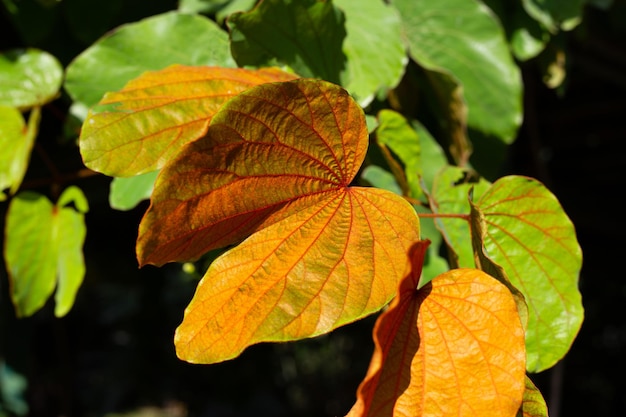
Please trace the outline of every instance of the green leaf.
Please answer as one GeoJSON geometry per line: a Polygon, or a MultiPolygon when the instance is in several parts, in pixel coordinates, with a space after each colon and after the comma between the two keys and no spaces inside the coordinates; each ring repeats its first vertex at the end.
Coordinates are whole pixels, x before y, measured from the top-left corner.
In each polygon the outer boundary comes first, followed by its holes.
{"type": "Polygon", "coordinates": [[[399,195],[403,194],[401,189],[396,180],[393,174],[376,165],[368,165],[363,171],[360,177],[370,184],[375,187],[384,189],[392,192],[399,195]]]}
{"type": "Polygon", "coordinates": [[[336,0],[332,2],[345,13],[345,24],[347,35],[343,44],[343,50],[347,58],[346,67],[341,76],[341,83],[359,102],[363,107],[370,103],[377,91],[395,87],[399,82],[408,59],[402,39],[401,21],[396,9],[389,6],[382,0],[336,0]]]}
{"type": "Polygon", "coordinates": [[[526,334],[527,368],[528,372],[539,372],[551,367],[567,353],[582,324],[583,308],[578,285],[579,274],[582,262],[582,256],[573,225],[554,195],[539,182],[533,179],[519,176],[508,176],[500,179],[491,186],[476,203],[476,207],[482,212],[486,225],[484,241],[485,252],[493,261],[503,267],[512,284],[524,294],[529,310],[529,320],[526,334]]]}
{"type": "Polygon", "coordinates": [[[231,47],[233,56],[240,66],[259,66],[288,65],[297,73],[304,77],[317,77],[338,84],[340,83],[340,75],[345,66],[345,57],[341,47],[346,37],[343,13],[329,1],[303,0],[298,1],[282,0],[265,0],[250,12],[233,14],[228,21],[231,32],[231,47]]]}
{"type": "Polygon", "coordinates": [[[40,310],[57,286],[55,315],[59,317],[64,315],[71,309],[75,296],[84,276],[85,270],[82,249],[86,232],[83,213],[64,206],[72,203],[81,211],[87,211],[87,202],[81,191],[75,187],[69,187],[61,196],[57,205],[53,205],[46,197],[30,191],[22,192],[12,199],[7,215],[5,234],[4,254],[11,284],[11,296],[18,317],[29,316],[40,310]]]}
{"type": "Polygon", "coordinates": [[[134,208],[142,201],[149,198],[152,192],[155,181],[159,171],[152,172],[132,177],[117,177],[113,179],[110,186],[109,203],[111,207],[117,210],[129,210],[134,208]]]}
{"type": "Polygon", "coordinates": [[[492,135],[507,143],[513,142],[522,119],[521,78],[519,69],[512,59],[503,30],[497,19],[484,4],[476,0],[454,0],[428,1],[394,0],[393,4],[397,7],[403,20],[411,56],[421,65],[431,70],[448,71],[461,82],[469,110],[468,119],[469,126],[487,135],[492,135]]]}
{"type": "Polygon", "coordinates": [[[555,33],[559,30],[571,30],[577,26],[581,21],[583,9],[586,0],[570,0],[566,1],[558,0],[522,0],[522,4],[530,16],[548,28],[551,32],[555,33]]]}
{"type": "Polygon", "coordinates": [[[66,75],[65,88],[73,99],[90,107],[94,105],[101,99],[105,92],[119,90],[130,80],[149,70],[158,70],[173,64],[196,65],[214,65],[228,67],[236,66],[230,55],[227,34],[214,22],[203,16],[169,12],[130,24],[124,25],[100,39],[81,54],[68,66],[66,75]]]}
{"type": "MultiPolygon", "coordinates": [[[[473,189],[474,196],[478,197],[489,187],[489,183],[482,178],[477,182],[470,182],[469,173],[461,168],[455,167],[447,167],[441,171],[435,180],[431,195],[431,207],[435,213],[469,215],[470,209],[468,194],[473,189]]],[[[440,217],[436,219],[436,224],[443,236],[448,246],[452,259],[448,259],[453,267],[475,267],[469,222],[465,219],[459,218],[440,217]]]]}
{"type": "Polygon", "coordinates": [[[7,198],[3,191],[8,188],[10,194],[14,194],[19,187],[23,179],[28,166],[30,156],[35,140],[37,134],[40,117],[40,109],[36,106],[31,112],[29,118],[28,125],[25,124],[23,117],[17,109],[0,105],[0,201],[4,201],[7,198]]]}
{"type": "Polygon", "coordinates": [[[11,50],[0,55],[0,105],[16,107],[22,109],[28,109],[36,106],[40,106],[52,100],[56,97],[62,82],[63,74],[62,66],[55,57],[45,52],[34,49],[11,50]]]}

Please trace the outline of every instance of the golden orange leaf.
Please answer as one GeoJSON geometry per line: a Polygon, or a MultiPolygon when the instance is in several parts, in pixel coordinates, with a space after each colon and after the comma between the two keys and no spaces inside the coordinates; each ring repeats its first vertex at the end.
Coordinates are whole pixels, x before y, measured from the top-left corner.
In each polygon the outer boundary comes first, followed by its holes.
{"type": "Polygon", "coordinates": [[[345,189],[356,175],[367,151],[368,135],[363,112],[356,102],[341,88],[332,84],[310,80],[297,81],[259,86],[232,99],[214,118],[206,136],[190,144],[165,168],[157,179],[149,208],[141,222],[137,247],[140,264],[162,264],[167,262],[193,260],[210,250],[241,241],[253,232],[302,209],[318,199],[325,199],[328,191],[345,189]]]}
{"type": "Polygon", "coordinates": [[[132,176],[159,169],[180,150],[183,145],[204,135],[212,117],[226,101],[248,88],[262,83],[291,80],[297,77],[278,69],[251,70],[236,68],[230,68],[174,65],[159,71],[150,71],[129,82],[122,90],[106,94],[99,104],[104,110],[90,112],[83,126],[79,140],[81,154],[86,166],[96,171],[112,176],[132,176]]]}
{"type": "Polygon", "coordinates": [[[175,341],[178,357],[196,363],[215,363],[235,357],[248,346],[259,342],[284,341],[320,335],[379,310],[394,296],[399,280],[408,270],[407,248],[418,238],[417,219],[410,205],[394,194],[381,190],[354,187],[330,191],[293,215],[258,232],[214,261],[198,286],[195,296],[185,311],[184,320],[176,332],[175,341]]]}
{"type": "Polygon", "coordinates": [[[177,355],[186,361],[200,363],[220,362],[238,356],[247,346],[262,342],[292,340],[319,335],[379,310],[393,298],[400,280],[410,269],[409,247],[419,239],[419,222],[413,208],[403,198],[384,190],[350,186],[366,154],[368,135],[362,108],[340,87],[320,80],[299,80],[256,86],[227,102],[213,119],[205,137],[190,144],[164,168],[157,180],[150,207],[141,223],[137,249],[140,262],[159,264],[175,260],[194,259],[212,248],[239,243],[213,262],[200,283],[175,336],[177,355]]]}
{"type": "Polygon", "coordinates": [[[421,243],[415,248],[416,270],[403,281],[399,293],[389,309],[379,317],[374,330],[375,350],[367,375],[359,388],[357,401],[349,413],[348,417],[367,416],[415,417],[420,416],[478,416],[513,417],[519,409],[525,387],[525,366],[524,335],[514,299],[505,286],[480,270],[470,269],[453,270],[439,276],[418,291],[416,289],[426,244],[421,243]]]}

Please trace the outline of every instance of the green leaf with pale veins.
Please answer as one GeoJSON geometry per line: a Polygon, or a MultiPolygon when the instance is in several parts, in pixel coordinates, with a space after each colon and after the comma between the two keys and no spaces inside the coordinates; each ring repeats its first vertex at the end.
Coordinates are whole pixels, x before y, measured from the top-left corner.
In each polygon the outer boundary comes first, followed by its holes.
{"type": "Polygon", "coordinates": [[[236,66],[230,54],[228,35],[216,23],[201,15],[193,15],[174,12],[170,12],[125,25],[107,34],[80,54],[67,68],[65,88],[75,102],[81,102],[90,107],[96,104],[106,92],[119,90],[130,80],[149,70],[158,70],[174,64],[193,65],[213,65],[227,67],[236,66]]]}
{"type": "Polygon", "coordinates": [[[15,108],[0,105],[0,201],[4,201],[7,197],[3,191],[8,189],[9,194],[14,194],[19,187],[24,177],[30,158],[31,153],[37,133],[40,117],[40,110],[37,106],[31,111],[27,126],[21,113],[15,108]]]}
{"type": "Polygon", "coordinates": [[[63,70],[61,65],[55,57],[46,52],[35,49],[28,49],[24,50],[11,50],[0,54],[0,105],[28,109],[36,106],[40,106],[56,98],[63,79],[63,70]]]}
{"type": "Polygon", "coordinates": [[[489,136],[494,136],[507,143],[513,142],[522,120],[522,89],[520,72],[512,57],[502,28],[498,20],[482,2],[475,0],[447,0],[435,1],[394,0],[393,4],[398,8],[403,21],[411,56],[421,65],[429,69],[449,72],[461,82],[469,110],[468,117],[469,126],[489,136]]]}
{"type": "Polygon", "coordinates": [[[550,368],[567,353],[581,326],[584,314],[578,283],[582,260],[582,255],[573,225],[556,198],[544,185],[534,179],[518,176],[510,176],[499,179],[476,201],[476,207],[483,215],[485,224],[484,249],[488,257],[502,267],[513,285],[523,293],[530,312],[526,334],[527,368],[528,372],[538,372],[550,368]]]}
{"type": "Polygon", "coordinates": [[[75,187],[68,187],[61,196],[57,204],[53,205],[45,196],[29,191],[22,192],[12,199],[7,215],[6,221],[4,255],[9,275],[12,300],[18,317],[30,316],[42,308],[56,288],[55,301],[55,315],[60,317],[66,314],[72,307],[76,294],[85,274],[85,269],[82,248],[86,233],[83,213],[88,209],[87,202],[81,191],[75,187]],[[72,203],[76,209],[66,206],[72,203]]]}

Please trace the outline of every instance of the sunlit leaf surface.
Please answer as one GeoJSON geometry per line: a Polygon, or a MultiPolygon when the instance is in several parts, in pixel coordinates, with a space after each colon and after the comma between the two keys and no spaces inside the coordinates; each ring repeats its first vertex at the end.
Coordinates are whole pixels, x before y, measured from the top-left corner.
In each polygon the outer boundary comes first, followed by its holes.
{"type": "Polygon", "coordinates": [[[524,335],[515,303],[508,289],[493,278],[479,270],[471,269],[452,270],[437,277],[420,290],[416,290],[425,247],[416,247],[413,256],[416,270],[402,281],[399,293],[389,309],[380,316],[374,329],[375,351],[366,377],[359,388],[357,401],[347,416],[397,417],[428,416],[491,416],[514,417],[520,406],[524,389],[525,368],[524,335]]]}
{"type": "Polygon", "coordinates": [[[378,310],[392,298],[409,266],[408,249],[419,237],[418,219],[410,205],[399,196],[384,190],[349,186],[360,168],[367,149],[368,137],[363,111],[344,89],[324,81],[297,80],[257,86],[229,101],[213,119],[205,137],[188,145],[179,156],[164,168],[157,180],[150,208],[141,223],[137,249],[140,262],[160,264],[170,261],[196,258],[210,249],[244,241],[212,263],[189,306],[175,338],[178,356],[190,362],[213,363],[233,358],[249,345],[265,341],[290,340],[322,334],[378,310]]]}
{"type": "Polygon", "coordinates": [[[582,256],[573,225],[554,195],[539,182],[528,177],[510,176],[499,179],[475,204],[483,214],[486,225],[484,244],[486,254],[495,262],[504,268],[511,282],[524,294],[529,310],[529,319],[526,337],[527,363],[529,372],[538,372],[552,366],[567,353],[580,328],[584,313],[578,285],[579,274],[582,262],[582,256]]]}
{"type": "Polygon", "coordinates": [[[55,98],[61,85],[63,77],[63,68],[55,57],[45,52],[33,49],[13,50],[0,54],[0,105],[16,107],[22,109],[26,109],[36,106],[41,106],[55,98]]]}
{"type": "Polygon", "coordinates": [[[417,62],[429,69],[448,71],[461,82],[469,111],[468,116],[468,125],[486,134],[495,136],[507,143],[513,141],[522,119],[521,80],[519,69],[513,60],[500,23],[490,10],[481,2],[476,0],[449,0],[431,1],[393,0],[393,4],[397,7],[403,20],[411,55],[417,62]]]}
{"type": "Polygon", "coordinates": [[[231,15],[228,22],[231,33],[231,48],[233,56],[240,66],[288,65],[296,72],[304,77],[316,77],[339,84],[340,74],[344,67],[346,59],[342,49],[342,45],[346,36],[343,13],[330,2],[313,0],[288,1],[284,0],[265,0],[250,12],[231,15]]]}
{"type": "Polygon", "coordinates": [[[60,317],[66,314],[71,308],[85,272],[82,250],[86,232],[83,213],[87,210],[87,203],[81,191],[75,187],[69,187],[64,192],[55,206],[46,197],[30,191],[22,192],[12,199],[7,214],[4,253],[10,280],[11,297],[19,317],[30,316],[40,309],[56,288],[56,298],[55,315],[60,317]],[[65,206],[73,202],[78,210],[65,206]]]}
{"type": "Polygon", "coordinates": [[[80,149],[85,165],[94,170],[113,176],[129,176],[146,173],[160,168],[187,143],[203,135],[212,117],[227,100],[252,86],[267,82],[290,80],[294,75],[275,69],[250,70],[214,67],[192,67],[175,65],[159,71],[147,72],[130,82],[120,91],[106,94],[99,104],[106,107],[104,111],[90,112],[83,126],[80,137],[80,149]]]}

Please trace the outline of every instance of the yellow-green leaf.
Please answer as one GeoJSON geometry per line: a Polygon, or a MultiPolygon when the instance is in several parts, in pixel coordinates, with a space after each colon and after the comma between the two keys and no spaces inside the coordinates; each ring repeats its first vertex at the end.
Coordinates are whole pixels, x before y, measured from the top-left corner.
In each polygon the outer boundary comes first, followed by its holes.
{"type": "Polygon", "coordinates": [[[268,82],[291,80],[295,75],[276,69],[253,70],[213,67],[198,67],[174,65],[159,71],[147,72],[129,82],[122,90],[106,94],[100,102],[101,107],[89,112],[82,129],[79,141],[81,153],[86,166],[96,171],[112,176],[131,176],[149,172],[160,168],[187,143],[204,135],[212,117],[227,100],[252,86],[268,82]]]}
{"type": "Polygon", "coordinates": [[[374,330],[375,351],[366,377],[359,387],[357,400],[348,417],[423,416],[478,416],[513,417],[519,409],[524,391],[525,369],[524,336],[514,300],[506,287],[480,270],[470,269],[452,270],[437,277],[421,289],[416,290],[425,249],[424,245],[414,250],[415,270],[402,281],[399,293],[388,310],[379,317],[374,330]]]}
{"type": "MultiPolygon", "coordinates": [[[[485,254],[503,268],[511,282],[524,295],[530,313],[526,333],[527,364],[529,372],[538,372],[552,366],[567,353],[581,326],[584,314],[578,282],[582,261],[582,255],[573,224],[564,212],[556,197],[537,180],[519,176],[509,176],[500,179],[491,186],[476,203],[476,207],[482,214],[485,254]]],[[[482,221],[474,217],[473,221],[482,221]]]]}
{"type": "Polygon", "coordinates": [[[20,186],[26,172],[37,133],[40,119],[40,108],[36,107],[31,111],[27,126],[21,113],[15,108],[0,105],[0,201],[6,200],[6,195],[2,192],[8,188],[9,194],[14,194],[20,186]]]}
{"type": "Polygon", "coordinates": [[[56,288],[56,298],[55,315],[60,317],[66,314],[71,308],[85,272],[82,250],[86,232],[83,212],[87,211],[87,202],[81,191],[75,187],[68,187],[61,196],[57,204],[53,205],[46,197],[30,191],[22,192],[11,200],[6,221],[4,254],[10,281],[11,295],[18,317],[30,316],[40,309],[56,288]],[[79,211],[64,206],[73,202],[79,211]]]}

